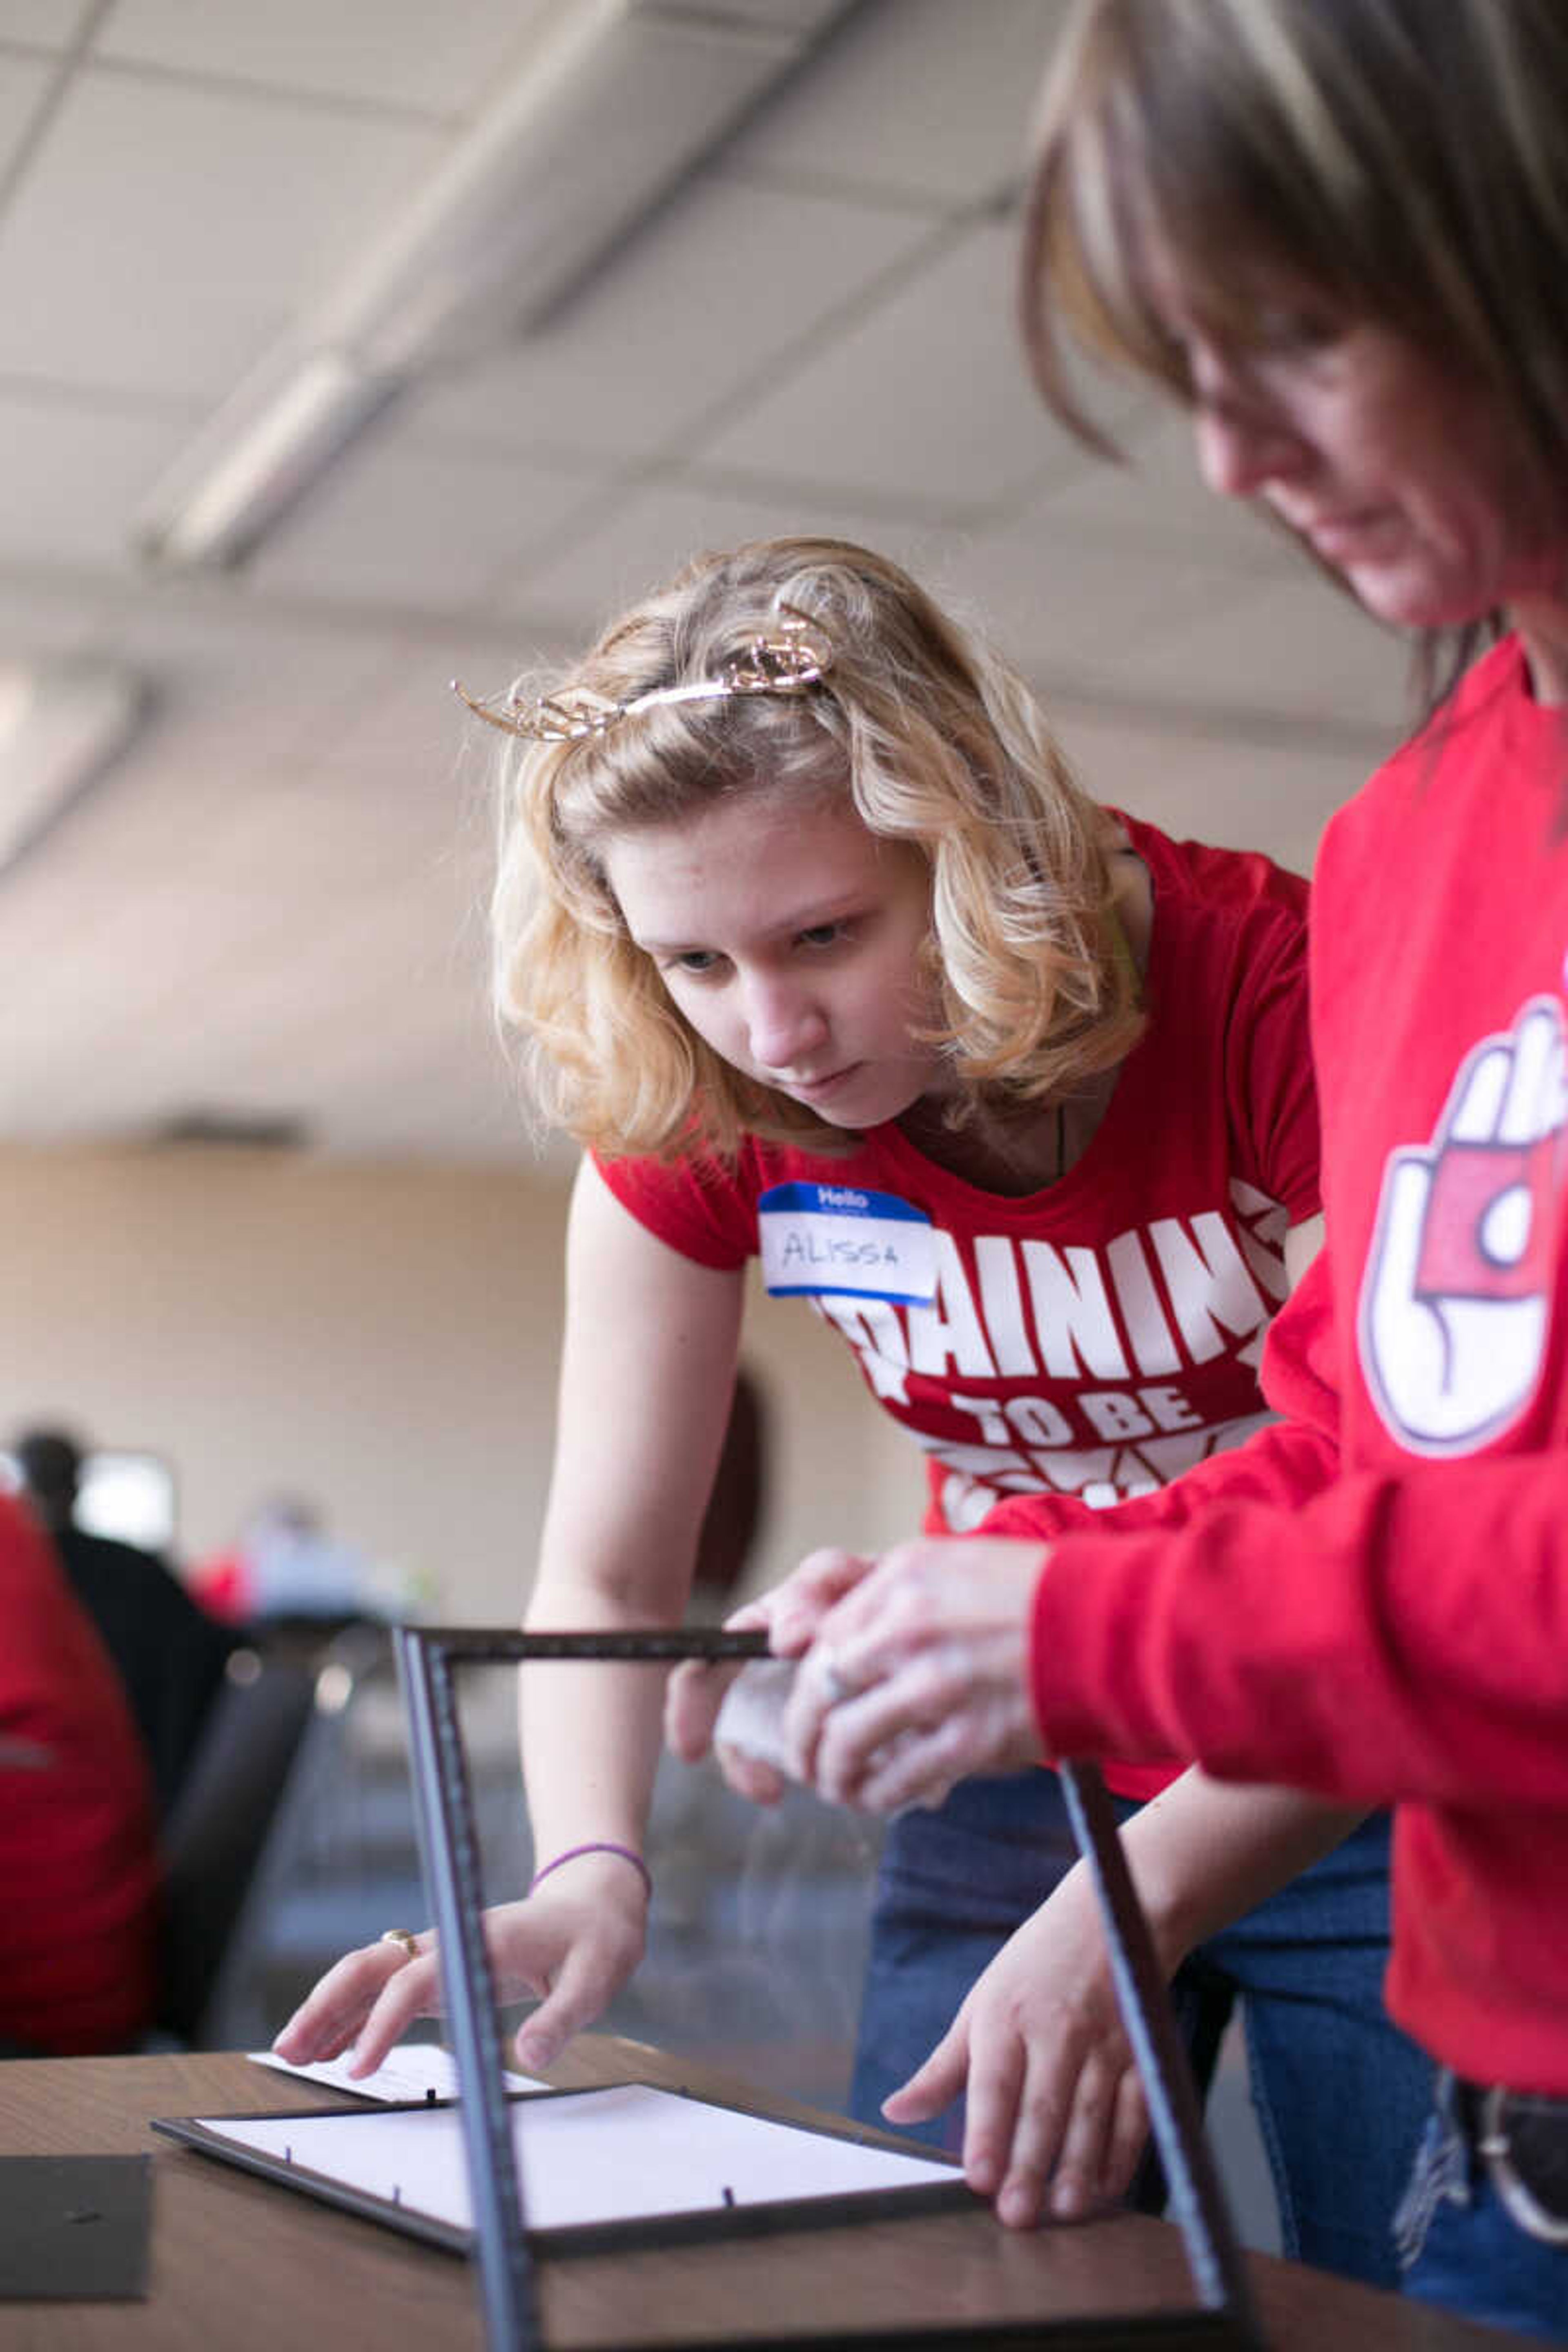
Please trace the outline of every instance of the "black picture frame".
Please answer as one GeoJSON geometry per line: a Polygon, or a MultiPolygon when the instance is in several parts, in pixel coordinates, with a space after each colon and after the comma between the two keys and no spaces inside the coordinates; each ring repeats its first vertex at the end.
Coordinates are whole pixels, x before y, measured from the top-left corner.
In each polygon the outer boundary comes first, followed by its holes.
{"type": "MultiPolygon", "coordinates": [[[[768,1655],[765,1634],[702,1628],[531,1633],[505,1629],[398,1626],[393,1636],[409,1734],[416,1821],[426,1892],[442,1948],[444,1990],[459,2089],[483,2322],[489,2352],[543,2352],[529,2236],[512,2152],[495,1987],[482,1933],[483,1885],[470,1782],[458,1716],[455,1674],[462,1665],[604,1660],[668,1666],[685,1659],[740,1660],[768,1655]]],[[[1077,1837],[1098,1894],[1124,2026],[1136,2056],[1174,2221],[1180,2230],[1196,2295],[1192,2309],[1090,2318],[834,2332],[835,2343],[870,2352],[898,2345],[931,2352],[960,2346],[1035,2343],[1060,2352],[1098,2345],[1225,2347],[1226,2352],[1259,2352],[1262,2345],[1242,2254],[1205,2136],[1195,2086],[1152,1943],[1123,1854],[1110,1801],[1097,1766],[1070,1760],[1058,1763],[1077,1837]]],[[[754,2339],[751,2352],[810,2343],[810,2335],[754,2339]]]]}
{"type": "MultiPolygon", "coordinates": [[[[707,2205],[633,2218],[547,2226],[526,2224],[528,2252],[553,2259],[656,2246],[715,2242],[961,2209],[977,2201],[954,2162],[949,2180],[845,2190],[826,2195],[707,2205]]],[[[314,2127],[339,2120],[454,2112],[461,2103],[447,2097],[416,2101],[356,2100],[342,2106],[232,2111],[215,2116],[153,2118],[151,2127],[198,2152],[458,2256],[476,2258],[478,2231],[369,2189],[299,2160],[247,2146],[220,2127],[252,2123],[314,2127]]],[[[747,2114],[752,2111],[674,2086],[626,2079],[616,2084],[505,2095],[507,2108],[601,2098],[618,2089],[646,2088],[671,2100],[687,2099],[706,2109],[747,2114]]],[[[859,2141],[863,2135],[847,2124],[840,2130],[795,2119],[764,2118],[805,2138],[859,2141]]]]}

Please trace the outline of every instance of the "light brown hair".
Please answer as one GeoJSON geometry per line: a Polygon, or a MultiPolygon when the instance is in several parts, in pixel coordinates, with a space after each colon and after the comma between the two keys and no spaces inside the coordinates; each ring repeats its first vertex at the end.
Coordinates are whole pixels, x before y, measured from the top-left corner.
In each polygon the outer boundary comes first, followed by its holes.
{"type": "Polygon", "coordinates": [[[1150,264],[1173,270],[1185,305],[1235,348],[1264,335],[1282,283],[1397,330],[1488,392],[1506,423],[1515,457],[1514,522],[1521,534],[1563,531],[1568,498],[1568,15],[1562,0],[1079,0],[1042,91],[1021,254],[1019,310],[1034,375],[1049,406],[1091,445],[1111,448],[1078,396],[1062,331],[1191,398],[1184,353],[1162,319],[1150,264]]]}

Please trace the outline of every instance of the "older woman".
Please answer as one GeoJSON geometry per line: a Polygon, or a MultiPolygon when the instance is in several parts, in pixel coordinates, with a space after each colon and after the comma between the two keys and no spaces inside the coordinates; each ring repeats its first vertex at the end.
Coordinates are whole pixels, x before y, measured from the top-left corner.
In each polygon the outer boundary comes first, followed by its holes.
{"type": "MultiPolygon", "coordinates": [[[[1283,1423],[1092,1529],[1046,1542],[1029,1500],[1005,1506],[961,1545],[908,1545],[877,1564],[820,1555],[772,1604],[775,1647],[809,1653],[790,1722],[796,1764],[829,1796],[894,1807],[928,1786],[1048,1753],[1186,1754],[1222,1777],[1291,1781],[1341,1800],[1397,1801],[1391,2011],[1440,2062],[1438,2105],[1398,2227],[1408,2291],[1556,2341],[1568,2332],[1568,1276],[1563,1216],[1568,827],[1568,16],[1554,0],[1090,0],[1074,20],[1046,100],[1025,257],[1025,316],[1046,396],[1073,415],[1058,337],[1071,327],[1162,382],[1189,406],[1209,487],[1258,503],[1379,618],[1418,633],[1441,691],[1426,725],[1329,827],[1315,878],[1313,1037],[1323,1103],[1327,1247],[1272,1329],[1264,1385],[1283,1423]]],[[[1022,2111],[1002,2120],[981,2177],[1006,2168],[1022,2111]]]]}

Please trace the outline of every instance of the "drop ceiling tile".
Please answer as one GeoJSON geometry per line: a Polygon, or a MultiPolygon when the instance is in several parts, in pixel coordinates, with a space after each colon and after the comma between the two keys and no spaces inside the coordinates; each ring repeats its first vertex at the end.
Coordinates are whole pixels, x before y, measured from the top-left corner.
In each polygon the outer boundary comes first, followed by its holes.
{"type": "Polygon", "coordinates": [[[95,0],[0,0],[0,40],[14,41],[54,51],[64,51],[71,46],[95,5],[95,0]]]}
{"type": "Polygon", "coordinates": [[[489,767],[477,730],[468,757],[469,720],[449,683],[456,675],[476,694],[493,691],[505,682],[514,648],[488,632],[434,651],[426,642],[406,646],[342,719],[311,773],[354,806],[361,818],[413,802],[440,807],[442,824],[453,827],[485,781],[472,771],[489,767]]]}
{"type": "Polygon", "coordinates": [[[936,594],[958,605],[1026,677],[1059,684],[1088,675],[1113,683],[1144,638],[1194,610],[1222,613],[1252,593],[1247,577],[1212,562],[1156,548],[1135,551],[1085,542],[1066,543],[1031,520],[1011,530],[955,541],[930,584],[936,594]]]}
{"type": "Polygon", "coordinates": [[[701,550],[724,550],[749,539],[815,534],[846,538],[874,548],[918,573],[939,560],[948,545],[946,534],[914,521],[898,524],[868,517],[843,494],[827,492],[796,498],[750,496],[688,484],[674,484],[627,494],[604,523],[557,560],[531,569],[506,599],[522,614],[569,624],[581,640],[701,550]]]}
{"type": "Polygon", "coordinates": [[[210,583],[132,579],[119,552],[124,517],[179,433],[359,251],[439,155],[508,42],[529,38],[534,0],[453,0],[422,58],[432,11],[409,0],[282,0],[247,11],[166,0],[0,0],[0,37],[40,50],[0,58],[0,168],[48,87],[45,58],[95,22],[101,62],[80,68],[0,227],[0,434],[12,461],[0,513],[0,649],[101,653],[141,669],[155,691],[145,733],[36,853],[0,881],[0,1000],[41,1012],[0,1026],[0,1134],[143,1132],[156,1112],[204,1102],[307,1112],[325,1150],[528,1160],[532,1146],[482,1004],[490,742],[447,694],[453,671],[490,690],[533,659],[564,660],[599,618],[700,545],[811,528],[840,530],[899,557],[1056,691],[1062,735],[1091,788],[1200,838],[1257,841],[1304,864],[1324,814],[1373,765],[1384,701],[1397,709],[1402,660],[1268,535],[1197,488],[1182,421],[1111,391],[1140,464],[1123,476],[1079,453],[1035,405],[1009,328],[1013,228],[969,228],[951,215],[1006,178],[1058,0],[894,0],[858,10],[795,83],[538,338],[392,415],[245,575],[210,583]]]}
{"type": "Polygon", "coordinates": [[[37,576],[21,569],[13,573],[0,572],[0,659],[25,659],[39,656],[61,656],[101,650],[114,621],[115,604],[112,593],[89,583],[72,583],[68,575],[37,576]]]}
{"type": "Polygon", "coordinates": [[[805,479],[884,497],[982,505],[1005,500],[1054,463],[1068,464],[1073,446],[1044,411],[1027,381],[1013,331],[1010,288],[1016,230],[1008,223],[974,226],[881,301],[869,303],[844,331],[748,405],[733,422],[693,450],[694,461],[805,479]]]}
{"type": "Polygon", "coordinates": [[[79,74],[0,226],[0,372],[31,379],[195,397],[224,394],[300,305],[318,295],[442,152],[439,132],[190,87],[87,71],[79,74]]]}
{"type": "MultiPolygon", "coordinates": [[[[355,709],[385,659],[379,644],[303,624],[288,630],[217,597],[206,614],[164,608],[156,584],[96,640],[96,649],[138,671],[151,688],[151,707],[141,735],[38,854],[41,863],[80,857],[84,868],[144,883],[166,866],[190,877],[211,854],[237,808],[260,793],[274,803],[275,870],[287,877],[299,848],[279,786],[303,774],[334,739],[343,714],[355,709]]],[[[252,866],[252,878],[264,889],[263,867],[252,866]]]]}
{"type": "Polygon", "coordinates": [[[642,457],[684,436],[690,424],[760,373],[844,305],[869,295],[879,276],[916,248],[921,225],[880,208],[758,188],[703,174],[610,263],[564,310],[502,355],[432,386],[417,397],[413,412],[421,434],[515,449],[543,446],[642,457]]]}
{"type": "Polygon", "coordinates": [[[1303,556],[1296,576],[1256,579],[1240,597],[1221,604],[1174,599],[1126,645],[1118,674],[1130,691],[1200,706],[1208,705],[1344,725],[1394,729],[1406,710],[1409,651],[1405,639],[1375,624],[1331,583],[1312,574],[1303,556]]]}
{"type": "Polygon", "coordinates": [[[566,467],[532,466],[525,459],[413,447],[391,435],[379,436],[334,469],[302,509],[264,545],[249,570],[262,590],[355,597],[367,602],[437,608],[477,604],[491,582],[547,541],[552,530],[595,492],[595,479],[566,467]]]}
{"type": "Polygon", "coordinates": [[[0,446],[5,449],[5,494],[0,504],[0,565],[36,561],[123,570],[129,563],[131,522],[137,506],[192,429],[185,419],[0,390],[0,446]]]}
{"type": "MultiPolygon", "coordinates": [[[[406,816],[412,824],[437,823],[444,850],[452,856],[489,852],[489,799],[493,751],[502,740],[468,719],[449,683],[457,676],[476,694],[497,692],[509,682],[524,656],[516,630],[491,614],[480,624],[458,623],[447,633],[429,628],[391,647],[343,709],[304,774],[353,812],[356,822],[380,824],[406,816]]],[[[564,641],[555,649],[563,656],[571,648],[564,641]]]]}
{"type": "Polygon", "coordinates": [[[463,997],[445,986],[433,1019],[427,973],[401,947],[404,929],[396,904],[344,907],[336,900],[308,910],[293,932],[241,929],[226,941],[208,926],[187,941],[191,970],[183,981],[166,971],[164,1016],[142,1019],[115,1046],[117,1076],[133,1076],[139,1098],[167,1110],[187,1104],[225,1104],[276,1112],[303,1113],[330,1136],[335,1128],[338,1092],[385,1079],[401,1057],[396,1041],[407,1025],[393,1008],[417,1004],[412,1022],[426,1038],[443,1024],[458,1045],[485,1025],[482,975],[476,966],[463,997]],[[195,987],[213,1008],[199,1029],[172,1017],[171,982],[184,1001],[195,987]],[[207,963],[213,986],[203,983],[207,963]]]}
{"type": "Polygon", "coordinates": [[[1085,539],[1133,548],[1147,546],[1212,556],[1226,562],[1260,571],[1286,570],[1301,560],[1293,545],[1245,503],[1212,494],[1203,484],[1196,466],[1192,423],[1184,412],[1163,407],[1121,440],[1126,463],[1109,462],[1086,450],[1079,466],[1045,488],[1029,506],[1042,536],[1058,531],[1070,541],[1085,539]]]}
{"type": "Polygon", "coordinates": [[[1016,182],[1023,167],[1030,108],[1048,51],[1066,12],[1061,0],[883,0],[859,11],[736,141],[726,156],[726,166],[805,173],[830,184],[858,184],[935,204],[975,200],[1016,182]]]}
{"type": "Polygon", "coordinates": [[[37,60],[0,55],[0,173],[9,171],[33,122],[41,98],[52,81],[56,69],[37,60]]]}
{"type": "MultiPolygon", "coordinates": [[[[727,19],[760,26],[776,35],[782,31],[794,39],[803,39],[825,27],[835,16],[856,5],[856,0],[722,0],[721,16],[727,19]]],[[[634,5],[647,5],[647,0],[634,0],[634,5]]],[[[651,0],[654,6],[660,5],[660,0],[651,0]]]]}
{"type": "MultiPolygon", "coordinates": [[[[241,574],[185,578],[151,574],[142,594],[126,603],[120,628],[124,644],[178,668],[211,699],[226,698],[237,690],[279,699],[279,682],[286,678],[313,692],[335,677],[351,687],[357,674],[353,665],[385,658],[391,640],[383,628],[335,625],[260,601],[241,574]]],[[[257,712],[248,701],[240,708],[246,732],[257,712]]]]}
{"type": "Polygon", "coordinates": [[[95,55],[180,73],[226,79],[289,90],[447,114],[473,110],[556,9],[556,0],[444,0],[437,12],[424,0],[275,0],[255,6],[193,6],[188,0],[118,0],[95,46],[95,55]]]}
{"type": "Polygon", "coordinates": [[[1322,751],[1248,736],[1179,730],[1074,706],[1060,714],[1062,738],[1080,783],[1097,798],[1124,808],[1173,835],[1227,846],[1260,849],[1296,872],[1310,872],[1323,826],[1336,808],[1361,788],[1375,755],[1346,747],[1322,751]]]}

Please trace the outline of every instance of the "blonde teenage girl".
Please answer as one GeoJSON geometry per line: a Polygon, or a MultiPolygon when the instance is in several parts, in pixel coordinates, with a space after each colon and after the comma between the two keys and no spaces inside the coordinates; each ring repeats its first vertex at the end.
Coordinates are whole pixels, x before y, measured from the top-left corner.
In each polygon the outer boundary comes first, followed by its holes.
{"type": "MultiPolygon", "coordinates": [[[[1179,844],[1081,795],[1025,684],[890,562],[837,541],[794,539],[702,558],[607,631],[563,684],[488,709],[511,741],[494,932],[501,1006],[521,1033],[541,1103],[587,1148],[571,1210],[560,1427],[531,1624],[588,1627],[678,1622],[731,1391],[748,1258],[780,1300],[804,1295],[853,1349],[872,1395],[926,1453],[930,1528],[968,1530],[1011,1493],[1047,1496],[1068,1518],[1162,1485],[1258,1425],[1258,1349],[1316,1219],[1317,1129],[1304,1028],[1304,887],[1258,857],[1179,844]]],[[[852,2104],[868,2117],[921,2067],[900,2119],[932,2118],[966,2086],[971,2169],[1012,2221],[1075,2210],[1126,2185],[1144,2134],[1142,2104],[1054,1775],[962,1785],[942,1809],[895,1823],[885,1851],[852,2104]]],[[[1143,1891],[1202,2057],[1239,1991],[1289,2247],[1377,2276],[1395,2180],[1409,2158],[1421,2089],[1414,2056],[1379,2014],[1386,1918],[1385,1826],[1272,1790],[1236,1791],[1147,1766],[1113,1774],[1143,1891]],[[1350,2099],[1367,2119],[1348,2147],[1341,2124],[1350,2099]]],[[[541,1998],[517,2042],[521,2064],[539,2068],[601,2011],[642,1957],[650,1888],[640,1845],[659,1735],[659,1690],[645,1670],[555,1667],[525,1677],[524,1764],[540,1870],[530,1895],[490,1915],[500,1980],[541,1998]]],[[[338,1963],[279,2038],[291,2059],[357,2045],[367,2066],[437,1994],[428,1936],[414,1953],[375,1945],[338,1963]]]]}

